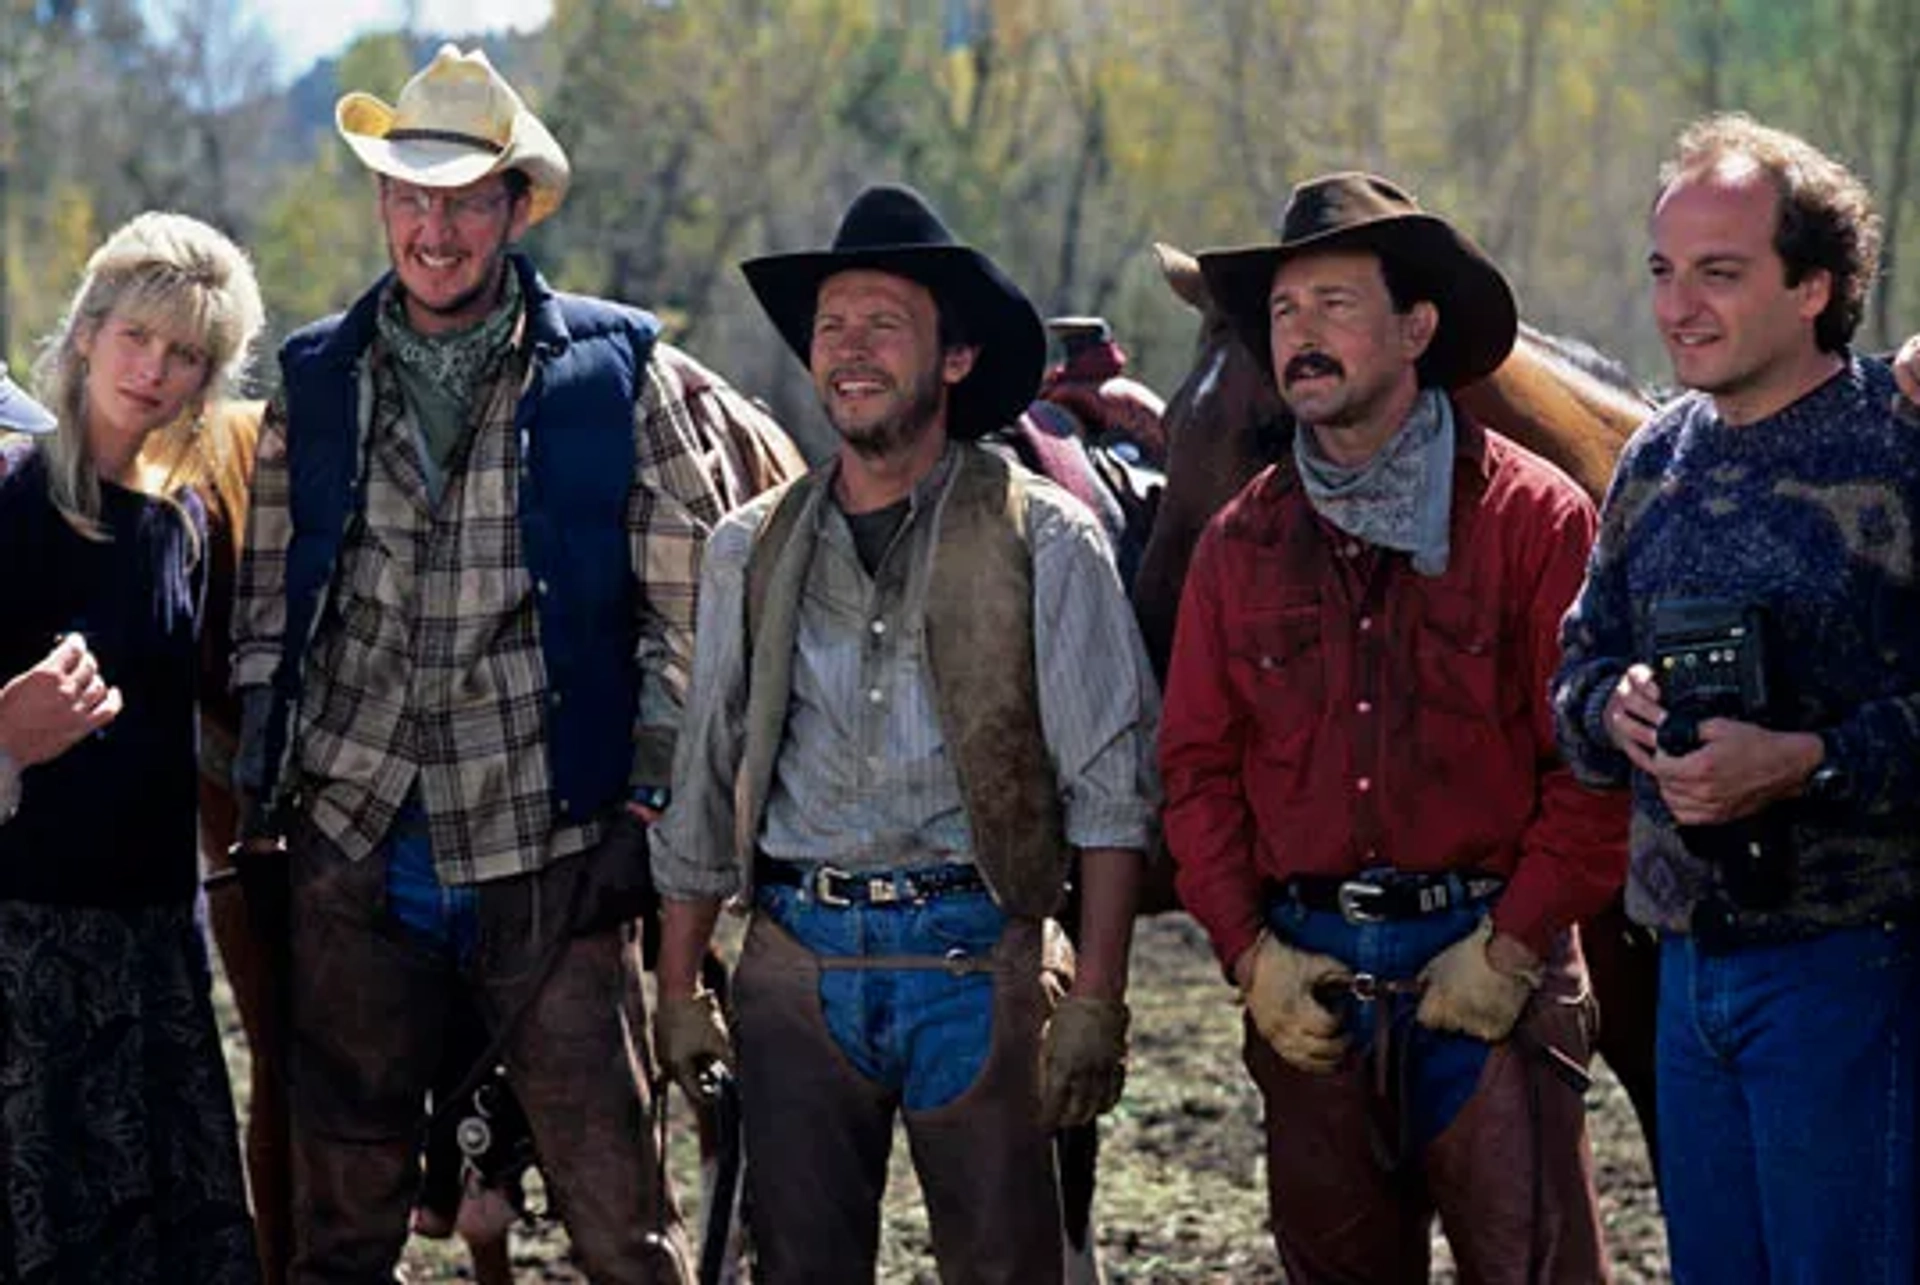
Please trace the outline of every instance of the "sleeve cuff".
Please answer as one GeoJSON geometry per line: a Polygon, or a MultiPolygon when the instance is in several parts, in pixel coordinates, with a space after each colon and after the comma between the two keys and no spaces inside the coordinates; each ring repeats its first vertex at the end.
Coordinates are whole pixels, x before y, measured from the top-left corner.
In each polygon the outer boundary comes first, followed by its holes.
{"type": "Polygon", "coordinates": [[[1594,749],[1604,752],[1615,749],[1605,726],[1605,709],[1612,693],[1606,684],[1597,684],[1587,696],[1583,705],[1582,731],[1594,749]]]}
{"type": "Polygon", "coordinates": [[[1489,915],[1495,931],[1515,939],[1527,947],[1541,962],[1551,958],[1556,933],[1536,915],[1529,916],[1509,907],[1507,898],[1503,896],[1489,915]]]}
{"type": "Polygon", "coordinates": [[[258,795],[265,779],[265,737],[273,700],[272,690],[264,686],[248,686],[238,690],[241,717],[238,740],[231,769],[231,785],[243,794],[258,795]]]}
{"type": "Polygon", "coordinates": [[[1221,927],[1210,937],[1226,983],[1239,989],[1233,974],[1233,965],[1258,939],[1263,927],[1258,916],[1250,916],[1244,921],[1221,927]]]}
{"type": "Polygon", "coordinates": [[[650,870],[657,892],[664,898],[683,901],[704,899],[725,900],[739,891],[741,886],[739,870],[730,864],[718,867],[685,860],[655,841],[651,849],[650,870]]]}
{"type": "Polygon", "coordinates": [[[629,778],[629,786],[663,786],[671,783],[676,733],[672,728],[653,726],[642,726],[635,729],[633,740],[634,753],[629,778]]]}
{"type": "Polygon", "coordinates": [[[1151,848],[1155,833],[1152,809],[1145,804],[1111,803],[1071,807],[1065,821],[1066,838],[1071,845],[1079,849],[1112,848],[1146,851],[1151,848]]]}

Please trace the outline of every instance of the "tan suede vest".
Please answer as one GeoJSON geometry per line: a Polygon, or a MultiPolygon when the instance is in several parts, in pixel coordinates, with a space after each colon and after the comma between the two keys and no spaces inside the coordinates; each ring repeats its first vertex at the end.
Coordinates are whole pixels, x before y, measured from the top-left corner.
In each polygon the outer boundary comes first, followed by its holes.
{"type": "MultiPolygon", "coordinates": [[[[1039,918],[1054,912],[1062,898],[1069,855],[1056,775],[1041,727],[1034,656],[1032,563],[1027,541],[1027,492],[1024,474],[982,447],[959,446],[953,476],[937,514],[939,525],[926,599],[927,660],[944,738],[968,815],[976,862],[997,904],[1009,915],[1039,918]]],[[[753,859],[786,719],[800,603],[813,549],[819,505],[830,502],[825,471],[817,470],[789,485],[776,499],[747,560],[745,594],[749,679],[735,837],[746,886],[751,887],[753,859]]]]}

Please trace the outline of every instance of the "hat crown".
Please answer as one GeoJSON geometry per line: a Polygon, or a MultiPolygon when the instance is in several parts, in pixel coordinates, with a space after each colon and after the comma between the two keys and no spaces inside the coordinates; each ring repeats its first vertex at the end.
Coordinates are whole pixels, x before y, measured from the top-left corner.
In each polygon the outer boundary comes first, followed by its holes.
{"type": "Polygon", "coordinates": [[[528,225],[541,221],[560,206],[570,183],[570,168],[564,150],[480,50],[463,53],[452,43],[442,45],[430,63],[409,80],[393,106],[366,92],[348,92],[335,105],[335,122],[338,133],[364,165],[376,173],[428,188],[458,188],[508,168],[520,171],[531,185],[528,225]]]}
{"type": "Polygon", "coordinates": [[[1277,243],[1203,252],[1197,257],[1214,300],[1271,379],[1271,292],[1278,267],[1296,256],[1354,250],[1389,258],[1403,271],[1402,281],[1438,307],[1439,325],[1418,362],[1422,383],[1454,389],[1488,374],[1508,355],[1518,331],[1517,303],[1503,273],[1470,239],[1436,215],[1424,210],[1403,188],[1375,175],[1350,171],[1315,178],[1295,187],[1280,218],[1277,243]]]}
{"type": "Polygon", "coordinates": [[[1014,420],[1036,394],[1045,366],[1046,340],[1039,316],[1024,293],[984,254],[960,241],[917,192],[898,185],[876,185],[863,190],[848,208],[828,250],[762,256],[741,265],[751,288],[801,363],[810,364],[813,326],[820,288],[829,277],[848,271],[877,271],[919,283],[932,295],[945,318],[958,324],[947,336],[977,347],[972,370],[952,387],[948,433],[967,439],[1014,420]]]}
{"type": "Polygon", "coordinates": [[[832,246],[833,253],[873,249],[919,246],[955,246],[959,244],[950,230],[919,194],[911,189],[892,185],[878,185],[864,190],[850,206],[837,231],[832,246]]]}
{"type": "Polygon", "coordinates": [[[1316,178],[1295,187],[1278,223],[1281,243],[1288,244],[1383,220],[1426,214],[1412,197],[1387,179],[1359,172],[1344,172],[1316,178]]]}
{"type": "Polygon", "coordinates": [[[431,62],[407,82],[394,105],[393,131],[429,131],[440,134],[467,135],[498,148],[505,148],[512,139],[515,122],[523,108],[519,97],[496,70],[482,49],[464,53],[450,43],[442,45],[431,62]]]}

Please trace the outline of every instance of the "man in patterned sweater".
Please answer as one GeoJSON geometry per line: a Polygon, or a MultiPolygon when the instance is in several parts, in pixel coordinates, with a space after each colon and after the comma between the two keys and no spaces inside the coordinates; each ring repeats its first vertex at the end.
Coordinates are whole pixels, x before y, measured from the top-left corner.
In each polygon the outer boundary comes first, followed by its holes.
{"type": "Polygon", "coordinates": [[[1920,517],[1920,430],[1893,414],[1890,371],[1848,350],[1877,261],[1880,224],[1858,179],[1801,140],[1733,115],[1691,126],[1663,171],[1651,218],[1654,314],[1685,395],[1643,429],[1621,458],[1584,588],[1566,621],[1554,696],[1561,746],[1584,780],[1634,792],[1629,913],[1662,934],[1658,1066],[1662,1180],[1676,1279],[1706,1282],[1776,1280],[1816,1264],[1821,1279],[1889,1283],[1915,1280],[1914,1104],[1920,890],[1920,612],[1913,525],[1920,517]]]}

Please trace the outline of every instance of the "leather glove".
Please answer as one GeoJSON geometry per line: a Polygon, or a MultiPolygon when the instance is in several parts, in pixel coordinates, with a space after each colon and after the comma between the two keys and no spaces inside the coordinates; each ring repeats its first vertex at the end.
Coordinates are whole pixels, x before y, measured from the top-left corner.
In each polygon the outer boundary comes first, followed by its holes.
{"type": "Polygon", "coordinates": [[[1433,958],[1419,976],[1426,985],[1415,1018],[1430,1029],[1460,1032],[1489,1043],[1498,1043],[1508,1037],[1542,975],[1538,969],[1528,976],[1495,970],[1486,951],[1494,933],[1490,919],[1483,919],[1477,928],[1433,958]]]}
{"type": "Polygon", "coordinates": [[[1040,1073],[1041,1115],[1043,1124],[1050,1129],[1085,1125],[1117,1104],[1125,1084],[1129,1011],[1122,1001],[1068,996],[1057,1005],[1043,1033],[1040,1073]]]}
{"type": "Polygon", "coordinates": [[[1337,1068],[1349,1042],[1341,1032],[1341,1018],[1314,999],[1312,989],[1321,982],[1351,979],[1352,971],[1333,957],[1297,950],[1264,931],[1255,945],[1250,978],[1242,993],[1250,1016],[1256,1028],[1283,1060],[1300,1070],[1323,1075],[1337,1068]]]}
{"type": "Polygon", "coordinates": [[[734,1068],[734,1054],[717,995],[703,990],[688,998],[662,999],[657,1006],[654,1018],[654,1042],[663,1069],[694,1103],[707,1103],[713,1099],[714,1089],[705,1074],[714,1063],[734,1068]]]}

